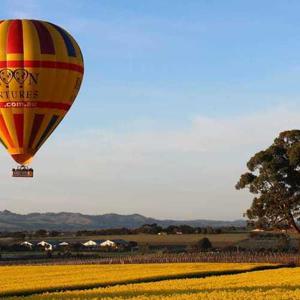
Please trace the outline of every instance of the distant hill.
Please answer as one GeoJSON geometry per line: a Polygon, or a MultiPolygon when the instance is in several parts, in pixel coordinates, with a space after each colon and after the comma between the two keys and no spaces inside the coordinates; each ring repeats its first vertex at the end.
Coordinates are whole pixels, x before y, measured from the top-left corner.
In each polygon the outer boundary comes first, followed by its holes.
{"type": "Polygon", "coordinates": [[[166,227],[170,225],[179,225],[184,224],[196,227],[204,227],[209,226],[213,227],[230,226],[234,226],[238,227],[246,224],[244,220],[228,221],[206,220],[160,220],[143,216],[138,214],[124,215],[114,214],[92,215],[88,215],[77,213],[62,212],[58,213],[40,213],[18,214],[5,210],[0,212],[0,231],[9,231],[26,230],[31,231],[40,229],[53,230],[60,230],[69,231],[84,230],[101,229],[127,227],[128,228],[136,228],[146,224],[156,223],[161,226],[166,227]]]}

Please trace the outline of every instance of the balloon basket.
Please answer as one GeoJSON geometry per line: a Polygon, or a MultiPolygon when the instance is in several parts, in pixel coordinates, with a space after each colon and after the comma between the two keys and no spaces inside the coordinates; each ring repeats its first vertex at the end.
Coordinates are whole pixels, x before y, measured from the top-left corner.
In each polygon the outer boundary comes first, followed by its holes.
{"type": "Polygon", "coordinates": [[[22,165],[23,166],[16,167],[18,168],[13,168],[12,171],[12,177],[31,177],[32,179],[33,175],[33,169],[22,165]]]}

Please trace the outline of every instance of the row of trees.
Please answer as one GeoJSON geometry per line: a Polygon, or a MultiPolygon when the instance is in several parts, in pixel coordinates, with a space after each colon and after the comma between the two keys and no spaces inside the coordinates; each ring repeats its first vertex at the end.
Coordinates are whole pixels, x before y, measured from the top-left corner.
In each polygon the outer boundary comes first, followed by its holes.
{"type": "Polygon", "coordinates": [[[89,230],[79,231],[75,234],[78,236],[101,235],[117,235],[142,234],[140,233],[147,234],[206,234],[219,234],[227,232],[245,231],[247,229],[244,227],[222,227],[214,228],[209,226],[205,227],[194,227],[187,225],[171,225],[167,227],[163,227],[155,223],[151,224],[146,224],[138,228],[134,229],[122,228],[109,229],[93,230],[89,230]]]}
{"type": "Polygon", "coordinates": [[[160,234],[158,233],[167,234],[217,234],[233,232],[240,232],[248,229],[245,227],[236,227],[232,226],[228,227],[217,227],[217,228],[209,226],[205,227],[194,227],[187,225],[171,225],[167,227],[162,227],[155,223],[151,224],[146,224],[138,228],[133,229],[125,228],[126,227],[118,228],[103,229],[93,230],[83,230],[72,233],[69,232],[67,233],[60,231],[48,231],[43,229],[32,232],[23,231],[9,232],[0,232],[0,237],[11,237],[23,239],[25,238],[29,238],[54,237],[52,238],[60,237],[66,235],[74,235],[78,237],[83,236],[111,235],[119,235],[146,234],[160,234]]]}

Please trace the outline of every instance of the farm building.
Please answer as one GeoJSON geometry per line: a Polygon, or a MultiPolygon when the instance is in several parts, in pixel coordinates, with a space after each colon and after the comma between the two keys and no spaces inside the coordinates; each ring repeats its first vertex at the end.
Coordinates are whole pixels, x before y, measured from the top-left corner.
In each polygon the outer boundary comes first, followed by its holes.
{"type": "Polygon", "coordinates": [[[105,240],[107,241],[102,241],[104,242],[100,243],[100,247],[103,247],[116,248],[116,246],[117,246],[115,242],[110,240],[105,240]]]}
{"type": "Polygon", "coordinates": [[[83,246],[88,248],[92,248],[97,247],[98,243],[96,241],[90,240],[81,244],[83,245],[83,246]]]}
{"type": "Polygon", "coordinates": [[[37,242],[37,246],[43,248],[44,250],[51,251],[53,250],[53,245],[45,241],[42,241],[38,243],[37,242]]]}
{"type": "Polygon", "coordinates": [[[70,244],[67,242],[60,242],[57,246],[61,248],[66,247],[68,247],[70,244]]]}
{"type": "Polygon", "coordinates": [[[20,243],[20,247],[21,246],[25,248],[32,249],[33,245],[33,244],[27,241],[23,241],[25,242],[20,243]]]}
{"type": "Polygon", "coordinates": [[[123,250],[129,247],[129,242],[121,239],[117,239],[113,240],[90,240],[81,244],[87,248],[93,248],[93,249],[97,248],[101,249],[102,248],[107,250],[108,249],[116,249],[123,250]]]}

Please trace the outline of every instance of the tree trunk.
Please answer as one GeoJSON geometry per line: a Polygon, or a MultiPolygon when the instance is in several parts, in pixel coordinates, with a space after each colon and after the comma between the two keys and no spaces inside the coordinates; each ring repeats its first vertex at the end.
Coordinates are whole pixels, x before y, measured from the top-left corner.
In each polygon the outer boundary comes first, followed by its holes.
{"type": "Polygon", "coordinates": [[[289,213],[290,217],[290,220],[291,224],[298,233],[300,234],[300,229],[293,216],[291,212],[289,213]]]}

